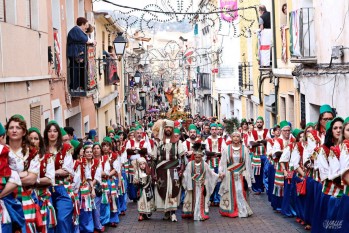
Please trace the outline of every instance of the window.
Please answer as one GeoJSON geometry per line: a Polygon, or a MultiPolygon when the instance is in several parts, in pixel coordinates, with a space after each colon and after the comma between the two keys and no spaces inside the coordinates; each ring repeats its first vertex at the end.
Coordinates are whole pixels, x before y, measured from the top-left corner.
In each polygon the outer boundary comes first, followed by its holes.
{"type": "Polygon", "coordinates": [[[59,107],[54,108],[53,110],[54,120],[56,120],[59,125],[62,125],[62,113],[60,105],[59,107]]]}
{"type": "Polygon", "coordinates": [[[103,51],[107,51],[105,45],[105,33],[106,32],[102,31],[102,47],[103,51]]]}
{"type": "Polygon", "coordinates": [[[0,21],[6,22],[5,21],[7,20],[5,20],[6,16],[5,7],[5,0],[0,0],[0,21]]]}
{"type": "Polygon", "coordinates": [[[211,88],[211,78],[209,73],[200,73],[196,74],[198,75],[198,83],[199,85],[197,86],[203,89],[207,89],[210,90],[211,88]]]}
{"type": "Polygon", "coordinates": [[[25,6],[26,12],[25,10],[26,14],[26,22],[25,26],[29,28],[31,28],[31,0],[25,0],[25,6]]]}
{"type": "Polygon", "coordinates": [[[295,110],[294,107],[294,95],[289,95],[288,101],[288,105],[287,110],[288,110],[287,114],[288,113],[287,119],[290,123],[291,121],[292,126],[295,127],[294,122],[295,124],[294,119],[295,110]]]}
{"type": "Polygon", "coordinates": [[[89,122],[88,121],[84,123],[84,132],[87,133],[89,132],[89,122]]]}
{"type": "Polygon", "coordinates": [[[75,24],[74,19],[74,1],[70,0],[66,0],[66,18],[67,28],[67,32],[68,32],[73,28],[75,24]]]}
{"type": "Polygon", "coordinates": [[[39,104],[38,106],[32,107],[30,109],[30,121],[31,127],[35,127],[39,129],[41,132],[41,107],[39,104]]]}
{"type": "Polygon", "coordinates": [[[286,98],[284,97],[280,97],[280,121],[286,120],[286,98]]]}
{"type": "Polygon", "coordinates": [[[78,5],[78,17],[85,17],[84,1],[85,0],[79,0],[78,5]]]}
{"type": "Polygon", "coordinates": [[[306,120],[306,112],[305,99],[305,95],[303,94],[301,94],[301,120],[306,120]]]}
{"type": "Polygon", "coordinates": [[[16,24],[17,21],[16,16],[16,1],[12,0],[4,0],[4,4],[5,8],[4,13],[5,11],[5,20],[7,23],[16,24]]]}

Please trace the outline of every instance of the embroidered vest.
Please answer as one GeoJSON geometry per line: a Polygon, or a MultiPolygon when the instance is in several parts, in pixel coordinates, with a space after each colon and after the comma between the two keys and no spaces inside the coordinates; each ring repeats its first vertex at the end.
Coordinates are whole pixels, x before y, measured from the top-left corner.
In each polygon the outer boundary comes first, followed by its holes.
{"type": "Polygon", "coordinates": [[[8,159],[10,150],[8,146],[4,145],[0,145],[0,176],[1,180],[3,180],[10,177],[11,175],[11,168],[10,170],[8,159]]]}
{"type": "Polygon", "coordinates": [[[64,163],[64,159],[68,151],[70,151],[72,148],[72,146],[68,144],[64,143],[62,148],[61,151],[60,151],[56,154],[55,161],[55,170],[58,170],[62,168],[64,163]]]}
{"type": "Polygon", "coordinates": [[[46,153],[40,162],[40,178],[44,178],[47,170],[46,171],[47,167],[48,161],[52,156],[52,154],[50,153],[46,153]]]}
{"type": "MultiPolygon", "coordinates": [[[[218,139],[218,152],[220,153],[221,152],[221,148],[223,139],[221,137],[219,138],[218,139]]],[[[209,145],[209,149],[211,153],[212,151],[212,139],[211,138],[207,138],[208,143],[209,145]]]]}

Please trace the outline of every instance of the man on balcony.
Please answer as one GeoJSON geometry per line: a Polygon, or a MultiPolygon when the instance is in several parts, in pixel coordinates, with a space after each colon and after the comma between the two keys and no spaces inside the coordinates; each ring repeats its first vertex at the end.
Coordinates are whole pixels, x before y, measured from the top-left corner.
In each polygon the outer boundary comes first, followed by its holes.
{"type": "Polygon", "coordinates": [[[69,61],[70,84],[69,86],[72,91],[79,91],[85,88],[85,75],[86,44],[94,44],[93,40],[89,38],[86,32],[89,27],[89,24],[87,19],[83,17],[78,17],[76,23],[77,25],[70,30],[68,34],[67,41],[67,54],[69,61]]]}
{"type": "Polygon", "coordinates": [[[260,17],[259,20],[259,26],[261,30],[265,29],[269,29],[271,28],[270,17],[270,12],[267,11],[265,6],[264,5],[260,5],[259,8],[260,17]]]}

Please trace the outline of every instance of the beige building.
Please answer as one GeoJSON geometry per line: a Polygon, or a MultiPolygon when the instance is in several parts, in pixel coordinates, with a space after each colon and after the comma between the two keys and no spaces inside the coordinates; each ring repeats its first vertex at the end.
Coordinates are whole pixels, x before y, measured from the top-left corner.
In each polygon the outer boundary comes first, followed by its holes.
{"type": "MultiPolygon", "coordinates": [[[[81,17],[86,17],[91,24],[95,24],[92,9],[92,0],[71,0],[73,1],[58,0],[44,1],[47,2],[47,20],[42,20],[48,22],[48,45],[53,57],[53,61],[49,68],[49,72],[51,76],[50,85],[51,108],[47,115],[44,116],[45,120],[54,119],[62,126],[72,126],[75,130],[76,137],[84,137],[89,130],[97,128],[95,100],[96,92],[96,88],[80,93],[72,93],[68,90],[69,82],[69,73],[68,62],[66,53],[68,32],[76,25],[76,18],[81,17]]],[[[93,66],[94,58],[92,54],[92,59],[90,64],[93,66]]],[[[89,36],[94,40],[94,32],[89,36]]],[[[85,80],[88,79],[86,72],[85,74],[85,80]]]]}
{"type": "Polygon", "coordinates": [[[107,133],[107,127],[117,123],[124,124],[124,112],[123,105],[124,97],[120,98],[119,93],[123,93],[124,87],[123,89],[124,83],[121,60],[109,60],[113,58],[106,57],[108,50],[108,46],[112,46],[113,54],[114,52],[113,42],[117,33],[123,31],[118,25],[114,23],[112,18],[108,13],[100,12],[94,13],[95,21],[95,39],[99,42],[96,46],[96,55],[97,61],[98,73],[97,84],[98,82],[97,103],[97,119],[99,139],[103,138],[107,133]],[[108,78],[116,77],[116,75],[112,76],[111,70],[114,63],[117,65],[117,76],[120,79],[111,83],[108,78]]]}
{"type": "Polygon", "coordinates": [[[13,114],[20,114],[24,116],[29,127],[34,126],[42,130],[45,125],[45,118],[50,118],[51,114],[50,91],[50,76],[48,68],[48,52],[47,54],[49,31],[48,33],[47,10],[48,5],[46,0],[18,1],[1,0],[0,3],[0,87],[0,122],[5,123],[13,114]]]}

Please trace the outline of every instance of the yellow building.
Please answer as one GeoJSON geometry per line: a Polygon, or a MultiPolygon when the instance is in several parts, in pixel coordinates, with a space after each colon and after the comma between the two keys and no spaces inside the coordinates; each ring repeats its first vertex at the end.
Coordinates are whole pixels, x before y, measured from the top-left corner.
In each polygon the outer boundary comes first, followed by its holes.
{"type": "MultiPolygon", "coordinates": [[[[291,61],[289,48],[290,42],[290,31],[289,12],[287,9],[282,12],[282,7],[285,4],[290,8],[292,1],[280,0],[265,5],[267,10],[271,13],[270,19],[271,21],[271,29],[265,29],[260,32],[257,19],[253,25],[251,38],[240,37],[240,53],[241,59],[240,76],[242,76],[241,86],[242,94],[242,117],[257,119],[256,117],[261,116],[265,119],[265,128],[270,128],[275,124],[283,120],[287,120],[295,127],[299,127],[301,120],[301,98],[305,99],[299,93],[297,80],[293,77],[292,72],[295,66],[291,61]],[[266,43],[270,53],[263,54],[266,43]],[[248,79],[251,79],[252,85],[248,85],[248,79]],[[268,62],[265,65],[265,57],[268,62]]],[[[263,4],[263,1],[254,1],[253,3],[249,1],[249,5],[255,5],[263,4]]],[[[246,22],[242,22],[239,28],[243,27],[246,22]]],[[[242,3],[239,7],[243,7],[245,3],[242,3]]],[[[254,14],[246,11],[245,14],[254,14]]]]}
{"type": "MultiPolygon", "coordinates": [[[[258,62],[256,58],[257,50],[257,38],[256,34],[258,27],[258,22],[256,18],[256,11],[253,9],[250,9],[241,11],[238,13],[249,19],[254,19],[252,26],[250,21],[241,20],[239,30],[241,32],[245,29],[250,27],[251,31],[250,32],[251,36],[249,37],[240,36],[240,63],[238,67],[239,73],[239,83],[241,95],[241,112],[242,118],[246,118],[248,119],[253,118],[255,119],[257,115],[260,115],[262,111],[260,104],[258,91],[259,91],[258,85],[259,79],[259,67],[258,62]]],[[[260,0],[254,0],[248,1],[239,2],[238,8],[242,8],[260,4],[260,0]]]]}
{"type": "Polygon", "coordinates": [[[98,135],[100,139],[106,136],[108,126],[111,126],[117,123],[124,124],[124,117],[123,104],[124,98],[120,98],[120,96],[124,96],[123,91],[123,85],[124,79],[123,79],[121,62],[117,59],[107,58],[108,50],[108,46],[112,46],[112,52],[115,53],[113,45],[113,42],[117,33],[118,32],[122,31],[120,27],[113,23],[113,18],[107,13],[100,12],[94,13],[95,21],[95,39],[99,42],[96,46],[97,72],[98,91],[95,103],[97,110],[97,115],[98,135]],[[111,73],[111,65],[115,62],[117,70],[118,81],[110,82],[111,73]]]}

